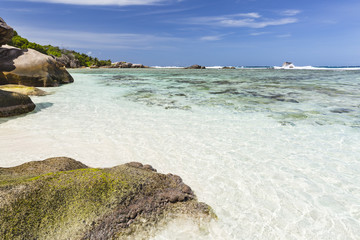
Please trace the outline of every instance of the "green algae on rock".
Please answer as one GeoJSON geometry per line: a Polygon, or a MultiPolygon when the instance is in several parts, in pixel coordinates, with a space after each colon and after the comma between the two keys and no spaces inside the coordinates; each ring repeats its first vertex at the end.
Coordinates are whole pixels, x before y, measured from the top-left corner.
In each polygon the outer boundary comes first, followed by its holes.
{"type": "Polygon", "coordinates": [[[48,94],[48,93],[42,90],[35,87],[27,86],[12,84],[8,84],[4,85],[0,85],[0,90],[6,91],[19,93],[22,94],[29,96],[44,96],[48,94]]]}
{"type": "Polygon", "coordinates": [[[69,158],[53,158],[38,162],[31,162],[12,168],[0,168],[0,235],[4,239],[120,239],[140,233],[144,239],[152,232],[155,226],[164,223],[164,219],[170,219],[180,215],[190,216],[194,219],[211,219],[214,215],[210,207],[206,204],[197,202],[196,197],[190,187],[184,184],[179,176],[168,174],[159,174],[151,166],[138,163],[130,163],[106,169],[89,168],[81,163],[69,158]]]}

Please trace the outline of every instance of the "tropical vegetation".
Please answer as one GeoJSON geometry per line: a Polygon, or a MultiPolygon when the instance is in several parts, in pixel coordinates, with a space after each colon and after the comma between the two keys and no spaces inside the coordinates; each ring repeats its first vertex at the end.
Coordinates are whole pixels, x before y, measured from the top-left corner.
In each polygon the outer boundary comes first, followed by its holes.
{"type": "Polygon", "coordinates": [[[64,55],[68,56],[70,55],[79,61],[80,66],[90,67],[91,66],[106,66],[111,65],[111,60],[100,60],[96,57],[92,57],[86,54],[77,52],[72,50],[62,49],[56,46],[48,45],[42,45],[32,42],[28,41],[27,39],[22,37],[15,31],[14,30],[14,35],[9,45],[19,48],[23,49],[27,49],[30,48],[38,51],[44,54],[56,57],[60,57],[64,55]]]}

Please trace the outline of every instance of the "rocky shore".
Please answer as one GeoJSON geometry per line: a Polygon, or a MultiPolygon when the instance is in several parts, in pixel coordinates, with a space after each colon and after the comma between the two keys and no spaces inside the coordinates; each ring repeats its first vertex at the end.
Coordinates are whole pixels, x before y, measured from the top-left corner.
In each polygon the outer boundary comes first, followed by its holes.
{"type": "Polygon", "coordinates": [[[106,169],[92,168],[70,158],[60,157],[62,158],[52,158],[41,161],[29,162],[13,168],[0,168],[0,235],[4,240],[25,239],[121,239],[131,236],[141,236],[143,240],[149,237],[155,228],[171,219],[184,215],[196,221],[208,221],[216,217],[209,206],[204,203],[199,203],[190,187],[183,183],[181,177],[170,174],[161,174],[149,165],[134,162],[106,169]]]}
{"type": "Polygon", "coordinates": [[[64,66],[53,58],[32,49],[20,49],[6,45],[11,39],[14,33],[13,29],[0,17],[0,103],[0,117],[8,117],[17,115],[27,113],[35,109],[35,105],[27,95],[33,95],[42,96],[46,94],[45,92],[32,87],[51,87],[58,86],[62,84],[71,83],[74,81],[70,74],[66,70],[64,66]],[[17,87],[14,85],[20,85],[17,87]]]}

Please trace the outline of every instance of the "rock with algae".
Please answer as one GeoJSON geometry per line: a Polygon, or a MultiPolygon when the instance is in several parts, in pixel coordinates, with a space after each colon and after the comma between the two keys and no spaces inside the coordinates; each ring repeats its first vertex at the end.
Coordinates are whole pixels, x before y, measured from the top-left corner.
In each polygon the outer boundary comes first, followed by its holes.
{"type": "Polygon", "coordinates": [[[48,93],[42,90],[35,87],[27,86],[12,84],[9,84],[5,85],[0,85],[0,90],[11,92],[14,92],[22,94],[29,96],[44,96],[48,94],[48,93]]]}
{"type": "Polygon", "coordinates": [[[90,168],[79,162],[69,158],[52,158],[43,161],[31,162],[12,168],[0,168],[0,236],[5,239],[121,239],[134,237],[146,239],[152,234],[156,226],[163,224],[168,220],[184,214],[188,217],[202,221],[216,217],[209,206],[204,203],[199,203],[190,187],[184,184],[179,176],[168,174],[160,174],[150,166],[135,162],[104,169],[90,168]]]}

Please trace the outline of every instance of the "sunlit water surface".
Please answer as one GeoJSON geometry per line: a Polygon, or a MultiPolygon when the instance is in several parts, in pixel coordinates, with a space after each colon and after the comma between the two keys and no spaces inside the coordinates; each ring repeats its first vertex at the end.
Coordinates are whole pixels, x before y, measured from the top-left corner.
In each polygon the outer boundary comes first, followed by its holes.
{"type": "Polygon", "coordinates": [[[33,160],[39,160],[56,156],[68,156],[94,167],[108,167],[132,161],[150,164],[160,172],[180,175],[186,184],[190,185],[200,200],[212,206],[219,219],[203,227],[183,219],[172,222],[155,235],[155,239],[359,239],[360,227],[360,71],[310,70],[204,70],[156,69],[133,70],[71,70],[76,82],[57,88],[46,88],[54,94],[43,97],[31,97],[37,105],[36,112],[19,117],[0,120],[0,162],[2,167],[9,167],[33,160]]]}

